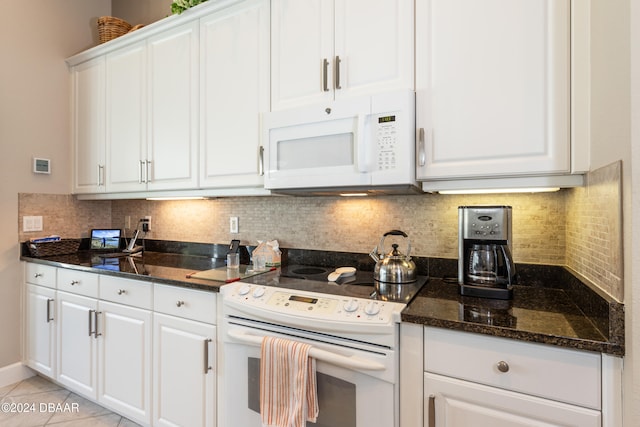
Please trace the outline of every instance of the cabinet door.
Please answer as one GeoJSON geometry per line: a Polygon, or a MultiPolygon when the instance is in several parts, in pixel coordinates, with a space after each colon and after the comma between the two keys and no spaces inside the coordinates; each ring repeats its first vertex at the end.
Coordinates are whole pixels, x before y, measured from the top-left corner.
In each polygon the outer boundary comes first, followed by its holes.
{"type": "Polygon", "coordinates": [[[55,378],[55,363],[56,335],[55,327],[56,323],[55,308],[55,304],[56,290],[39,286],[30,285],[26,285],[26,362],[28,366],[45,375],[51,378],[55,378]]]}
{"type": "Polygon", "coordinates": [[[198,137],[197,131],[198,109],[198,22],[193,22],[162,33],[149,39],[148,44],[148,96],[149,122],[147,155],[148,167],[148,190],[169,189],[192,189],[198,186],[197,161],[198,137]]]}
{"type": "Polygon", "coordinates": [[[414,4],[412,0],[335,0],[335,32],[334,83],[336,99],[372,94],[391,90],[414,89],[414,4]]]}
{"type": "Polygon", "coordinates": [[[418,161],[418,178],[426,179],[485,177],[567,173],[570,169],[569,100],[569,47],[570,29],[569,0],[427,0],[416,3],[416,57],[417,125],[422,136],[418,161]]]}
{"type": "Polygon", "coordinates": [[[105,191],[104,171],[105,165],[105,127],[104,118],[105,84],[104,80],[105,66],[104,57],[100,57],[75,66],[71,71],[72,75],[73,116],[74,179],[73,190],[76,193],[96,193],[105,191]]]}
{"type": "Polygon", "coordinates": [[[272,3],[271,22],[271,102],[271,109],[275,111],[333,100],[334,74],[334,0],[276,0],[272,3]]]}
{"type": "Polygon", "coordinates": [[[94,313],[97,309],[97,299],[62,292],[58,292],[58,300],[56,309],[57,319],[57,380],[66,387],[92,399],[97,399],[97,340],[92,332],[95,330],[94,313]]]}
{"type": "Polygon", "coordinates": [[[202,78],[201,153],[201,187],[217,187],[262,186],[263,180],[259,170],[261,156],[259,152],[261,113],[269,111],[269,0],[246,0],[201,19],[201,72],[202,78]]]}
{"type": "Polygon", "coordinates": [[[150,166],[147,162],[146,149],[146,92],[145,88],[146,66],[146,56],[145,41],[119,49],[107,55],[106,60],[106,106],[107,170],[106,179],[108,192],[129,191],[138,191],[146,189],[150,166]]]}
{"type": "Polygon", "coordinates": [[[424,427],[472,426],[477,427],[521,427],[556,426],[601,427],[601,413],[597,411],[530,396],[428,373],[425,373],[424,385],[424,427]]]}
{"type": "Polygon", "coordinates": [[[215,356],[216,331],[213,325],[165,315],[154,313],[154,344],[153,359],[154,383],[153,394],[154,426],[174,426],[213,427],[215,423],[215,370],[216,365],[215,356]]]}
{"type": "MultiPolygon", "coordinates": [[[[98,354],[99,390],[98,399],[101,403],[135,421],[148,425],[151,421],[151,346],[152,334],[151,311],[140,309],[123,305],[100,301],[99,305],[98,354]]],[[[176,370],[181,372],[181,367],[176,370]]],[[[187,389],[182,389],[183,394],[187,389]]]]}

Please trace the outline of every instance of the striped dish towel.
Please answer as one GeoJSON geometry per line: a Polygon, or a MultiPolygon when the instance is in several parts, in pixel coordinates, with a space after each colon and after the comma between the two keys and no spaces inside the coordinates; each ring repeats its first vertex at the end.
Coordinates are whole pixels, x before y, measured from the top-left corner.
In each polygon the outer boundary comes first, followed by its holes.
{"type": "Polygon", "coordinates": [[[317,397],[316,374],[316,364],[315,359],[309,356],[310,345],[281,338],[269,337],[264,337],[261,348],[260,393],[260,410],[263,427],[304,427],[307,421],[316,422],[319,411],[317,397]]]}

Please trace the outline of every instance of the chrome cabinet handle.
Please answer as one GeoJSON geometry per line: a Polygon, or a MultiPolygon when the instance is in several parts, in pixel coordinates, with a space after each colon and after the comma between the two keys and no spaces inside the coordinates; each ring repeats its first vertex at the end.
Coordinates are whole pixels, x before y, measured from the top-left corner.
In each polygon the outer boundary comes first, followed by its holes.
{"type": "Polygon", "coordinates": [[[117,292],[118,295],[122,295],[126,293],[126,290],[122,289],[119,289],[117,292]]]}
{"type": "Polygon", "coordinates": [[[508,372],[510,368],[507,362],[503,361],[499,361],[496,366],[499,372],[505,373],[508,372]]]}
{"type": "Polygon", "coordinates": [[[212,339],[205,339],[204,342],[204,375],[208,374],[208,372],[212,370],[212,368],[209,364],[209,345],[212,341],[212,339]]]}
{"type": "Polygon", "coordinates": [[[139,163],[139,183],[141,184],[145,182],[143,179],[143,169],[145,162],[142,160],[140,160],[139,163]]]}
{"type": "Polygon", "coordinates": [[[322,84],[322,89],[325,93],[329,91],[328,82],[328,68],[329,64],[328,60],[325,58],[323,59],[322,84]]]}
{"type": "Polygon", "coordinates": [[[52,317],[51,316],[51,303],[55,300],[50,298],[48,299],[47,300],[47,307],[46,311],[47,323],[49,323],[55,319],[52,317]]]}
{"type": "Polygon", "coordinates": [[[100,165],[99,163],[98,168],[97,174],[98,173],[97,179],[98,177],[98,181],[97,185],[99,186],[103,186],[104,184],[104,165],[100,165]]]}
{"type": "Polygon", "coordinates": [[[259,149],[258,164],[258,172],[259,176],[264,176],[265,169],[264,168],[264,147],[260,145],[259,149]]]}
{"type": "Polygon", "coordinates": [[[435,395],[431,394],[429,397],[428,410],[428,427],[434,427],[436,426],[435,421],[435,395]]]}
{"type": "Polygon", "coordinates": [[[35,273],[34,276],[35,279],[42,277],[43,277],[43,274],[41,273],[35,273]]]}
{"type": "Polygon", "coordinates": [[[93,334],[95,339],[96,339],[103,334],[97,332],[99,328],[98,323],[99,315],[103,313],[102,312],[96,311],[94,311],[95,327],[94,334],[93,334]]]}
{"type": "Polygon", "coordinates": [[[151,182],[151,179],[150,166],[152,162],[149,160],[148,160],[144,163],[146,163],[145,174],[145,182],[147,183],[151,182]]]}
{"type": "Polygon", "coordinates": [[[95,313],[95,310],[89,310],[88,313],[88,335],[91,337],[93,335],[92,326],[93,317],[93,313],[95,313]]]}
{"type": "Polygon", "coordinates": [[[72,280],[70,283],[71,286],[74,286],[80,283],[80,282],[76,280],[72,280]]]}
{"type": "Polygon", "coordinates": [[[339,56],[336,56],[335,61],[335,87],[336,91],[341,89],[340,78],[340,67],[341,61],[339,56]]]}
{"type": "Polygon", "coordinates": [[[176,302],[176,306],[179,307],[183,306],[186,303],[183,301],[179,300],[176,302]]]}
{"type": "Polygon", "coordinates": [[[419,130],[418,141],[418,158],[419,166],[424,166],[426,163],[426,153],[425,136],[425,132],[424,128],[420,128],[419,130]]]}

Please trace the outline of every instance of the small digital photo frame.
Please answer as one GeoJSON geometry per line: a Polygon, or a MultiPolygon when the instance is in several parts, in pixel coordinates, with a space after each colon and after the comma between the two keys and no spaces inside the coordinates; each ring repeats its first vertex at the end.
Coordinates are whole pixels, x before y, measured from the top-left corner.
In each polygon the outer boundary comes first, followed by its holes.
{"type": "Polygon", "coordinates": [[[119,250],[120,246],[121,230],[119,229],[92,229],[91,232],[90,249],[94,251],[115,251],[119,250]]]}

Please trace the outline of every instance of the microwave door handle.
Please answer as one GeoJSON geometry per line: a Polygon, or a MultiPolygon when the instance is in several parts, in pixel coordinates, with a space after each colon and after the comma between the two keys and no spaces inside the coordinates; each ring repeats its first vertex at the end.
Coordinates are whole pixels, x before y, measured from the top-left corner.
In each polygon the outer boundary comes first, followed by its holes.
{"type": "MultiPolygon", "coordinates": [[[[385,369],[385,365],[356,357],[350,357],[314,347],[309,350],[309,356],[315,358],[316,360],[326,362],[341,367],[355,369],[377,371],[381,371],[385,369]]],[[[255,346],[262,346],[263,336],[252,335],[235,330],[228,330],[228,335],[238,341],[247,344],[255,346]]]]}
{"type": "Polygon", "coordinates": [[[357,119],[357,126],[354,145],[356,153],[355,152],[356,164],[356,170],[361,173],[369,172],[368,167],[366,155],[366,150],[368,146],[368,139],[366,134],[365,136],[365,127],[366,115],[362,114],[358,114],[357,119]]]}

